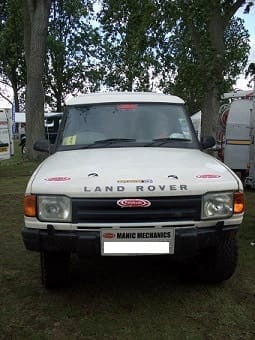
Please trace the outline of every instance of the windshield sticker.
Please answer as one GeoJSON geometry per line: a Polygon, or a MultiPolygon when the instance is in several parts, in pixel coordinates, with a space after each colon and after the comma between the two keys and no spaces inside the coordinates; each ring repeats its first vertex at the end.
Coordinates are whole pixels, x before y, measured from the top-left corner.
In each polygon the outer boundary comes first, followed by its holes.
{"type": "Polygon", "coordinates": [[[69,177],[53,177],[49,178],[45,178],[45,181],[54,182],[61,182],[71,180],[71,178],[69,177]]]}
{"type": "Polygon", "coordinates": [[[63,139],[63,143],[61,144],[66,145],[75,145],[76,143],[76,135],[72,136],[68,136],[63,139]]]}
{"type": "Polygon", "coordinates": [[[120,179],[122,180],[117,180],[117,183],[153,183],[153,180],[151,179],[120,179]]]}
{"type": "Polygon", "coordinates": [[[122,103],[124,104],[120,104],[116,107],[120,110],[134,110],[138,107],[137,106],[136,104],[128,103],[122,103]]]}
{"type": "Polygon", "coordinates": [[[201,179],[215,179],[223,177],[221,175],[213,174],[203,174],[195,176],[196,178],[201,179]]]}

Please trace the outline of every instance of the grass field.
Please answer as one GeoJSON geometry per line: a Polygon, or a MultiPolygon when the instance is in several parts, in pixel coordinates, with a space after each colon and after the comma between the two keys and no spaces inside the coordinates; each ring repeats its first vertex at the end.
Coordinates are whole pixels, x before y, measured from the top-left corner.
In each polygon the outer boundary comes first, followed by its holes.
{"type": "Polygon", "coordinates": [[[244,221],[239,233],[240,256],[237,271],[231,279],[220,285],[207,285],[196,282],[183,273],[175,264],[170,263],[164,258],[123,258],[89,259],[80,263],[74,257],[72,270],[73,284],[71,288],[54,291],[46,291],[40,284],[39,254],[27,251],[24,247],[21,236],[21,228],[23,224],[22,207],[23,195],[27,181],[36,164],[23,161],[17,156],[0,163],[0,334],[0,339],[163,339],[255,339],[255,247],[249,244],[255,240],[255,192],[246,192],[246,201],[247,209],[244,221]]]}

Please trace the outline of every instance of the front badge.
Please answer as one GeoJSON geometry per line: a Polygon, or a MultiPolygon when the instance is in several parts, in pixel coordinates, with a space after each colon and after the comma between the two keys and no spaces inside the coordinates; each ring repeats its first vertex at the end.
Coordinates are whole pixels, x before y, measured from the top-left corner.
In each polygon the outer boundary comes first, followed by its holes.
{"type": "Polygon", "coordinates": [[[151,204],[151,202],[147,200],[143,199],[122,199],[117,201],[117,205],[121,207],[122,208],[145,208],[150,206],[151,204]]]}

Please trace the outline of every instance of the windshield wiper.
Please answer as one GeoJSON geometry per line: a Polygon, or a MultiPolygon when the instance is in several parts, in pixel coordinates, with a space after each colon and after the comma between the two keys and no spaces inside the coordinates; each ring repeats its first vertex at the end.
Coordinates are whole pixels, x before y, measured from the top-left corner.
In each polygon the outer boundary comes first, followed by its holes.
{"type": "Polygon", "coordinates": [[[95,148],[101,146],[107,146],[116,143],[117,143],[135,142],[136,140],[137,139],[119,138],[110,138],[112,139],[96,140],[96,141],[84,144],[70,145],[66,145],[64,146],[66,150],[72,150],[87,149],[95,147],[95,148]]]}
{"type": "Polygon", "coordinates": [[[121,138],[108,138],[110,139],[97,140],[90,145],[105,144],[107,145],[115,143],[130,142],[135,142],[136,140],[137,139],[121,138]]]}
{"type": "Polygon", "coordinates": [[[179,141],[191,141],[191,139],[180,137],[182,138],[172,138],[168,137],[166,138],[159,138],[153,139],[153,143],[154,141],[157,142],[164,142],[179,141]]]}
{"type": "Polygon", "coordinates": [[[151,143],[149,143],[150,147],[152,145],[157,146],[161,146],[161,145],[170,143],[175,142],[179,142],[177,141],[184,142],[182,141],[186,142],[190,142],[191,140],[192,139],[184,138],[171,138],[167,137],[169,138],[159,138],[153,139],[151,143]]]}

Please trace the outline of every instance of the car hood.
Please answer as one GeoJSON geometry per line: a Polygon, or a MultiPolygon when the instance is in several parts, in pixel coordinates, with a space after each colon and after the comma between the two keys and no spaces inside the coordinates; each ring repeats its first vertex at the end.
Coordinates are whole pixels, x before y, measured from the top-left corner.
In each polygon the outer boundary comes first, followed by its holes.
{"type": "Polygon", "coordinates": [[[210,191],[238,190],[242,188],[242,184],[236,175],[222,163],[213,157],[198,150],[190,149],[158,148],[151,147],[147,148],[139,147],[135,148],[106,148],[65,151],[57,152],[46,159],[37,169],[29,181],[26,192],[37,194],[62,194],[73,197],[118,197],[157,196],[200,195],[210,191]]]}

